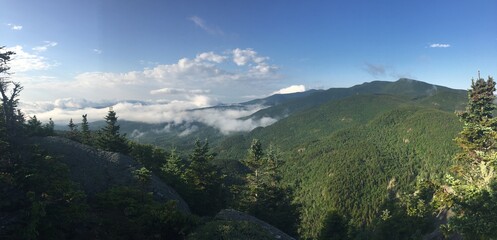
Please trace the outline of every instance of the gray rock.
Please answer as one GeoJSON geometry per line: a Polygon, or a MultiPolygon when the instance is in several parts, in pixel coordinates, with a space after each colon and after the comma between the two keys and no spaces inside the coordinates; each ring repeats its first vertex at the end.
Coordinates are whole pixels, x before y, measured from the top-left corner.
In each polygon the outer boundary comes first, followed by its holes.
{"type": "MultiPolygon", "coordinates": [[[[104,191],[114,186],[125,186],[137,184],[137,180],[134,176],[133,171],[142,167],[142,165],[129,156],[123,154],[104,151],[64,138],[50,136],[52,137],[37,137],[31,138],[32,143],[39,145],[41,148],[46,150],[51,154],[60,158],[69,168],[72,180],[80,184],[85,192],[90,196],[102,191],[104,191]]],[[[155,198],[164,201],[172,200],[176,201],[178,209],[185,213],[191,213],[187,204],[176,191],[161,180],[156,176],[152,174],[148,188],[149,191],[153,192],[155,198]]]]}
{"type": "Polygon", "coordinates": [[[275,239],[290,240],[294,240],[296,239],[292,237],[275,227],[255,217],[242,212],[237,211],[232,209],[223,209],[214,217],[217,219],[232,221],[246,221],[254,223],[258,225],[269,232],[275,239]]]}

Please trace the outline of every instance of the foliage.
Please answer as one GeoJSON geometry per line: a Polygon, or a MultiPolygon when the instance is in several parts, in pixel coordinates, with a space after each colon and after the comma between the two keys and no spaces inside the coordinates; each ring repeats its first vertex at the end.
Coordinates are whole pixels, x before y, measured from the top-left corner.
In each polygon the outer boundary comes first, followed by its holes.
{"type": "Polygon", "coordinates": [[[10,74],[8,65],[15,53],[11,51],[4,51],[4,47],[0,47],[0,91],[2,103],[0,109],[0,118],[2,118],[2,129],[8,142],[14,142],[19,140],[23,136],[22,125],[24,122],[24,116],[18,107],[19,103],[19,96],[23,88],[20,83],[11,81],[8,80],[10,74]]]}
{"type": "Polygon", "coordinates": [[[150,182],[152,172],[145,167],[141,167],[141,168],[134,170],[133,173],[135,177],[139,182],[141,185],[145,185],[150,182]]]}
{"type": "Polygon", "coordinates": [[[32,116],[27,122],[26,128],[28,136],[49,136],[54,135],[54,123],[50,117],[49,122],[49,123],[43,125],[42,122],[37,119],[36,115],[32,116]]]}
{"type": "Polygon", "coordinates": [[[166,162],[162,165],[161,170],[166,179],[167,183],[176,188],[176,189],[180,188],[184,188],[184,184],[182,181],[182,176],[184,172],[185,168],[185,164],[183,160],[181,158],[176,151],[176,149],[172,149],[169,157],[168,157],[166,162]]]}
{"type": "Polygon", "coordinates": [[[196,213],[202,215],[211,215],[217,213],[225,204],[225,200],[222,185],[222,177],[219,170],[211,163],[214,157],[210,152],[209,144],[206,140],[203,144],[197,139],[195,142],[195,147],[190,155],[184,172],[181,177],[187,188],[183,195],[191,208],[196,213]]]}
{"type": "Polygon", "coordinates": [[[80,141],[80,134],[78,130],[78,126],[75,124],[74,123],[72,118],[71,118],[68,125],[69,131],[67,134],[67,138],[72,139],[70,140],[80,141]]]}
{"type": "Polygon", "coordinates": [[[231,239],[248,240],[258,239],[263,240],[268,239],[266,240],[275,239],[268,232],[257,224],[246,221],[233,221],[215,220],[208,223],[200,227],[190,234],[187,239],[192,240],[214,239],[231,240],[231,239]]]}
{"type": "Polygon", "coordinates": [[[348,231],[349,226],[347,220],[344,216],[342,216],[335,211],[331,211],[333,212],[328,213],[324,221],[324,226],[319,235],[319,239],[322,240],[342,240],[349,239],[348,233],[349,229],[348,231]]]}
{"type": "Polygon", "coordinates": [[[185,237],[198,222],[194,217],[186,216],[176,210],[174,202],[160,203],[154,201],[151,195],[138,189],[127,187],[115,187],[99,195],[96,201],[96,211],[100,220],[97,230],[98,234],[97,238],[104,239],[181,239],[185,237]]]}
{"type": "Polygon", "coordinates": [[[69,172],[67,166],[59,162],[59,160],[35,148],[22,157],[22,162],[17,170],[15,174],[17,187],[27,195],[22,199],[24,216],[26,224],[23,230],[18,233],[19,235],[29,239],[41,238],[45,239],[64,238],[68,238],[72,236],[82,227],[81,223],[87,219],[88,206],[86,202],[86,196],[75,183],[69,180],[69,172]]]}
{"type": "Polygon", "coordinates": [[[416,191],[410,194],[403,194],[396,192],[396,188],[394,182],[389,186],[389,196],[383,205],[381,214],[375,221],[372,237],[373,235],[375,239],[421,239],[422,236],[434,230],[435,216],[435,210],[432,203],[434,195],[438,186],[429,180],[418,179],[416,186],[416,191]]]}
{"type": "Polygon", "coordinates": [[[121,135],[119,132],[120,127],[117,122],[116,112],[111,109],[109,109],[108,113],[105,117],[106,122],[106,126],[104,127],[98,132],[97,145],[100,148],[107,151],[119,152],[125,154],[129,153],[129,147],[125,135],[121,135]]]}
{"type": "Polygon", "coordinates": [[[265,155],[261,143],[258,139],[254,139],[248,151],[246,160],[244,162],[249,170],[245,177],[246,183],[241,189],[239,197],[239,208],[279,228],[287,233],[294,235],[296,234],[298,215],[298,207],[292,203],[293,189],[286,186],[281,185],[280,181],[281,179],[280,170],[282,163],[281,157],[276,149],[271,145],[265,155]]]}
{"type": "Polygon", "coordinates": [[[81,132],[81,142],[85,144],[90,144],[91,140],[91,133],[89,128],[89,124],[87,118],[87,114],[84,114],[83,116],[82,114],[81,132]]]}
{"type": "Polygon", "coordinates": [[[456,140],[461,148],[461,152],[455,158],[457,165],[453,167],[455,173],[446,177],[450,190],[449,195],[452,205],[446,206],[452,208],[457,215],[450,219],[445,229],[449,232],[455,232],[476,239],[489,239],[494,238],[497,225],[495,212],[497,205],[495,194],[497,178],[494,170],[497,162],[497,119],[492,115],[496,108],[494,92],[496,83],[489,77],[487,81],[480,79],[472,82],[472,86],[468,93],[468,104],[466,110],[458,114],[464,126],[456,140]]]}
{"type": "Polygon", "coordinates": [[[137,161],[144,165],[148,169],[155,172],[159,172],[162,165],[166,160],[169,154],[165,150],[161,148],[156,147],[152,145],[141,144],[134,142],[129,142],[129,148],[130,150],[129,155],[133,157],[137,161]]]}
{"type": "MultiPolygon", "coordinates": [[[[293,115],[265,128],[256,129],[246,136],[227,139],[233,148],[240,148],[238,144],[247,144],[237,152],[245,153],[250,144],[247,138],[256,138],[263,142],[272,142],[280,148],[285,164],[280,166],[281,183],[295,188],[293,202],[301,204],[299,233],[302,238],[317,238],[324,227],[324,222],[328,212],[335,211],[348,219],[351,229],[355,229],[356,234],[371,235],[377,219],[383,210],[382,206],[388,197],[388,182],[395,177],[399,192],[414,192],[417,178],[441,182],[448,167],[453,164],[451,158],[458,148],[451,143],[461,126],[452,112],[441,111],[419,103],[419,99],[411,101],[389,95],[357,95],[352,97],[326,103],[318,107],[293,115]]],[[[219,149],[220,152],[234,151],[219,149]]],[[[442,109],[451,109],[448,105],[442,109]]],[[[241,155],[237,153],[232,156],[241,155]]]]}

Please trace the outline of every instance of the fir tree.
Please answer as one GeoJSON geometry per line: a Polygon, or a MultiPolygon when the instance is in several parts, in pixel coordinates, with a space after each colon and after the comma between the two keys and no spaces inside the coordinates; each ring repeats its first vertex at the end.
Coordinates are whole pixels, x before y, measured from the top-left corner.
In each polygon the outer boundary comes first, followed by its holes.
{"type": "Polygon", "coordinates": [[[76,124],[75,125],[72,118],[71,118],[68,125],[67,125],[69,128],[68,138],[74,140],[80,141],[79,137],[79,133],[78,128],[76,124]]]}
{"type": "Polygon", "coordinates": [[[261,169],[264,163],[264,154],[261,142],[257,139],[253,139],[253,140],[247,154],[247,158],[242,162],[252,171],[246,176],[247,186],[247,191],[248,195],[245,200],[249,202],[248,204],[252,205],[256,205],[259,197],[259,193],[261,181],[261,169]]]}
{"type": "Polygon", "coordinates": [[[466,110],[459,114],[464,126],[456,140],[462,150],[456,157],[455,176],[447,175],[447,181],[450,187],[448,203],[454,203],[450,206],[457,215],[450,219],[446,229],[453,231],[474,239],[489,239],[495,236],[497,229],[497,186],[495,167],[497,163],[497,120],[492,113],[496,108],[494,101],[495,82],[490,76],[487,81],[480,79],[472,82],[472,86],[468,94],[469,101],[466,110]]]}
{"type": "Polygon", "coordinates": [[[76,125],[73,123],[73,119],[71,118],[69,122],[68,126],[70,130],[70,132],[73,132],[77,130],[77,125],[76,125]]]}
{"type": "Polygon", "coordinates": [[[248,151],[247,157],[243,163],[251,170],[246,176],[246,184],[242,191],[240,202],[241,209],[250,213],[257,217],[274,225],[288,233],[295,234],[298,216],[297,211],[297,207],[291,203],[293,193],[291,188],[283,187],[280,182],[281,178],[280,169],[282,161],[276,148],[271,145],[265,155],[261,143],[258,139],[254,139],[248,151]]]}
{"type": "Polygon", "coordinates": [[[190,201],[189,203],[193,211],[202,215],[209,215],[217,213],[225,204],[222,189],[222,177],[220,172],[211,162],[215,156],[210,153],[209,145],[207,140],[202,144],[198,138],[195,142],[195,147],[189,158],[189,162],[182,177],[188,187],[189,191],[188,193],[190,201]]]}
{"type": "Polygon", "coordinates": [[[460,157],[472,162],[474,161],[479,162],[483,160],[475,153],[480,152],[486,153],[497,149],[496,141],[497,121],[493,116],[493,112],[496,108],[494,102],[495,98],[494,93],[496,84],[490,76],[486,82],[484,79],[479,79],[475,82],[473,79],[472,83],[472,87],[468,92],[468,97],[469,101],[465,111],[458,114],[461,120],[464,124],[464,128],[459,135],[456,141],[462,149],[460,157]]]}
{"type": "Polygon", "coordinates": [[[28,135],[35,136],[42,136],[43,134],[43,130],[41,121],[38,120],[35,114],[33,117],[29,117],[31,118],[27,121],[27,125],[28,135]]]}
{"type": "Polygon", "coordinates": [[[123,154],[127,154],[129,151],[129,147],[125,135],[122,135],[119,133],[120,127],[117,122],[116,112],[110,109],[105,119],[106,123],[106,126],[102,128],[99,132],[97,142],[97,146],[104,150],[123,153],[123,154]]]}
{"type": "Polygon", "coordinates": [[[43,126],[44,134],[47,136],[51,136],[55,134],[54,131],[55,125],[53,120],[51,119],[53,118],[49,118],[49,122],[43,126]]]}
{"type": "Polygon", "coordinates": [[[2,119],[3,130],[6,134],[6,138],[8,142],[19,141],[22,136],[23,132],[22,132],[24,121],[24,116],[18,108],[19,101],[19,97],[20,93],[23,89],[20,83],[11,81],[8,80],[10,74],[9,72],[10,66],[9,68],[8,63],[13,59],[11,58],[15,53],[11,51],[3,51],[4,47],[0,47],[0,95],[2,103],[0,109],[1,111],[0,116],[2,119]]]}
{"type": "Polygon", "coordinates": [[[179,155],[177,154],[176,149],[172,149],[170,154],[166,161],[161,168],[161,170],[166,176],[169,180],[169,183],[175,185],[181,177],[183,173],[185,167],[183,162],[179,155]]]}
{"type": "Polygon", "coordinates": [[[87,118],[87,114],[84,114],[83,116],[82,114],[81,132],[82,143],[87,144],[89,144],[91,141],[91,133],[89,127],[88,121],[87,118]]]}

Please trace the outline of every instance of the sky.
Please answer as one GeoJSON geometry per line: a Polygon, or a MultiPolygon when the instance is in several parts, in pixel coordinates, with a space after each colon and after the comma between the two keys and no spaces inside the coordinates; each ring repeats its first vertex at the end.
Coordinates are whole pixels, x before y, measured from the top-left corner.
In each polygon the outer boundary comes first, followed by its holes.
{"type": "Polygon", "coordinates": [[[422,0],[416,1],[380,0],[376,1],[340,0],[314,1],[272,0],[178,1],[156,0],[52,0],[48,1],[28,0],[0,0],[0,45],[17,53],[11,63],[11,79],[20,82],[24,87],[21,98],[25,112],[62,122],[88,111],[90,119],[102,119],[108,106],[114,106],[120,118],[150,122],[173,121],[186,121],[173,117],[186,109],[210,106],[217,104],[242,102],[276,93],[288,93],[314,89],[326,89],[334,87],[347,87],[376,80],[393,81],[405,77],[459,89],[467,89],[479,69],[483,77],[495,75],[497,70],[497,1],[491,0],[422,0]]]}

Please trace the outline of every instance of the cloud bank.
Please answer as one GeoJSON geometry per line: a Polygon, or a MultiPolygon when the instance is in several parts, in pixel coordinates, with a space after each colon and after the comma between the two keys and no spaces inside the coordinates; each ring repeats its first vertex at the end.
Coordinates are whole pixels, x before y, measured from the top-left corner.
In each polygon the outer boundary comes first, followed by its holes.
{"type": "MultiPolygon", "coordinates": [[[[192,58],[182,58],[171,64],[157,64],[152,67],[144,67],[143,69],[125,72],[85,72],[77,74],[70,79],[62,79],[54,78],[44,81],[30,81],[19,78],[29,96],[39,95],[44,92],[49,92],[45,100],[61,99],[69,97],[90,99],[97,101],[107,99],[128,100],[126,99],[154,100],[165,99],[170,101],[175,100],[186,100],[193,95],[208,95],[218,102],[232,102],[240,100],[240,96],[251,95],[266,95],[273,91],[281,77],[277,66],[270,63],[269,57],[262,56],[252,49],[237,49],[221,52],[223,53],[207,52],[200,53],[192,58]]],[[[38,54],[57,44],[50,42],[38,48],[38,52],[29,53],[24,51],[21,46],[16,46],[14,50],[17,54],[17,59],[12,63],[13,72],[22,72],[32,70],[45,70],[54,65],[48,63],[46,59],[38,54]]],[[[19,76],[13,75],[13,79],[19,76]]]]}
{"type": "MultiPolygon", "coordinates": [[[[115,102],[94,102],[84,99],[58,99],[52,102],[35,103],[29,102],[22,103],[21,107],[26,114],[31,117],[36,115],[39,120],[46,122],[50,117],[58,124],[67,124],[71,118],[77,123],[83,114],[88,114],[89,121],[103,120],[108,111],[108,107],[112,107],[120,119],[150,123],[162,123],[179,124],[200,122],[217,129],[224,134],[228,134],[233,132],[248,131],[261,126],[267,126],[277,121],[276,119],[266,117],[258,120],[248,119],[239,119],[250,115],[266,107],[258,105],[249,106],[242,108],[224,108],[220,109],[214,108],[200,108],[209,106],[209,100],[201,96],[196,96],[187,101],[177,101],[165,102],[155,101],[145,102],[137,101],[133,102],[129,101],[115,102]]],[[[190,130],[181,134],[188,135],[197,129],[189,129],[190,130]]],[[[139,131],[134,134],[140,136],[139,131]]]]}
{"type": "MultiPolygon", "coordinates": [[[[19,74],[12,75],[13,80],[20,81],[25,88],[21,97],[23,111],[30,116],[36,115],[42,122],[52,118],[56,123],[65,125],[71,118],[75,120],[81,119],[81,115],[87,114],[90,121],[102,120],[107,113],[109,107],[113,107],[120,119],[153,123],[170,123],[175,124],[199,122],[215,128],[226,134],[237,131],[249,131],[257,127],[274,123],[277,119],[265,118],[255,120],[243,118],[265,107],[261,106],[222,108],[206,108],[222,103],[239,102],[243,96],[252,95],[266,96],[280,87],[279,67],[270,63],[270,59],[249,48],[243,49],[237,48],[219,53],[210,51],[197,54],[191,58],[184,57],[170,64],[156,64],[151,67],[145,66],[138,70],[118,72],[81,72],[68,79],[62,79],[48,75],[35,77],[19,74]]],[[[46,70],[53,67],[41,54],[57,44],[53,42],[47,42],[28,53],[20,46],[12,48],[17,54],[11,65],[14,73],[35,70],[46,70]]],[[[294,85],[274,92],[282,94],[306,90],[304,85],[294,85]]],[[[135,136],[141,136],[136,131],[135,136]]]]}

